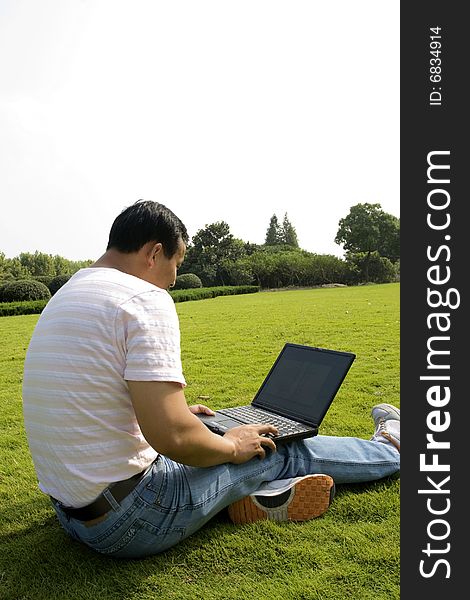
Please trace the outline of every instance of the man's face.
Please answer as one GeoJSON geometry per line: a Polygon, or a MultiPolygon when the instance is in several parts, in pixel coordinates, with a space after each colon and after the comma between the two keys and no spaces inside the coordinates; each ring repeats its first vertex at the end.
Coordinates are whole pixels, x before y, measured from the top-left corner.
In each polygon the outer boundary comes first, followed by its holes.
{"type": "Polygon", "coordinates": [[[186,244],[180,239],[176,253],[170,258],[165,255],[161,246],[160,249],[155,255],[154,260],[154,265],[152,269],[152,278],[151,282],[163,289],[167,289],[175,284],[177,274],[177,270],[183,262],[186,250],[186,244]]]}

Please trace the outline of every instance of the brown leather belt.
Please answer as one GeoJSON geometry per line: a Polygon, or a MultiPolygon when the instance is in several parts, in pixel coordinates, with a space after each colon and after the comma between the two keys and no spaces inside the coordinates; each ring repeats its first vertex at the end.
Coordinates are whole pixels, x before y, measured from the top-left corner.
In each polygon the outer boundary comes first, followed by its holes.
{"type": "Polygon", "coordinates": [[[114,508],[104,494],[108,491],[117,503],[123,500],[132,491],[147,472],[148,468],[127,479],[110,484],[98,498],[88,505],[78,508],[74,508],[65,506],[51,496],[51,500],[69,517],[83,521],[87,521],[101,517],[114,508]]]}

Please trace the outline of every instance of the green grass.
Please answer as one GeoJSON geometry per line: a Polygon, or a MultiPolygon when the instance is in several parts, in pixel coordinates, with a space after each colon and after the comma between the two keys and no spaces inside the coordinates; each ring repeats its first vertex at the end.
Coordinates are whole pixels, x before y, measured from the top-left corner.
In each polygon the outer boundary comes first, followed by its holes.
{"type": "MultiPolygon", "coordinates": [[[[143,560],[125,561],[101,557],[67,537],[60,527],[46,498],[38,490],[22,424],[21,403],[21,378],[25,351],[38,315],[0,318],[0,514],[0,599],[5,600],[59,600],[247,599],[254,600],[361,599],[399,599],[399,479],[387,479],[371,484],[338,486],[335,500],[324,516],[302,524],[262,522],[244,526],[233,526],[224,511],[205,528],[167,553],[143,560]]],[[[189,403],[203,402],[215,408],[251,400],[285,341],[356,352],[357,357],[320,429],[322,434],[371,437],[370,406],[385,401],[399,406],[399,284],[360,287],[267,292],[176,304],[181,323],[183,364],[188,385],[186,395],[189,403]]]]}

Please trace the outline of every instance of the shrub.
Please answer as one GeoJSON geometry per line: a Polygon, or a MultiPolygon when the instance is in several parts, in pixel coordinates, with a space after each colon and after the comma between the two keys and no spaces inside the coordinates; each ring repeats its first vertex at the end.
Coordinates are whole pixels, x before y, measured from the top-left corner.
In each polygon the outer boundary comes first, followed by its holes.
{"type": "Polygon", "coordinates": [[[395,281],[399,282],[400,280],[400,261],[399,259],[393,264],[395,276],[395,281]]]}
{"type": "Polygon", "coordinates": [[[39,281],[45,285],[49,288],[50,283],[54,277],[55,276],[49,275],[37,275],[39,276],[34,276],[32,279],[36,280],[34,281],[39,281]]]}
{"type": "Polygon", "coordinates": [[[182,274],[177,276],[174,288],[172,288],[176,290],[181,289],[193,289],[202,287],[202,282],[200,278],[195,274],[191,273],[182,274]]]}
{"type": "Polygon", "coordinates": [[[304,251],[285,249],[277,252],[256,252],[244,260],[250,268],[256,282],[263,288],[275,288],[293,286],[311,286],[322,285],[326,283],[348,283],[351,279],[350,272],[352,268],[341,259],[332,255],[318,255],[304,251]]]}
{"type": "Polygon", "coordinates": [[[359,277],[360,282],[386,283],[391,282],[396,280],[396,271],[393,264],[388,258],[380,256],[379,252],[375,251],[370,253],[352,253],[348,254],[347,259],[348,264],[355,270],[359,277]]]}
{"type": "Polygon", "coordinates": [[[51,295],[53,295],[70,279],[71,275],[69,274],[62,274],[64,275],[59,275],[53,278],[48,287],[51,295]]]}
{"type": "MultiPolygon", "coordinates": [[[[175,303],[189,301],[215,298],[219,296],[254,293],[260,291],[258,286],[224,286],[216,287],[171,291],[170,293],[175,303]]],[[[39,300],[37,301],[29,301],[4,303],[0,302],[0,317],[5,316],[32,314],[40,314],[47,304],[47,300],[39,300]]]]}
{"type": "Polygon", "coordinates": [[[33,314],[40,314],[46,305],[49,300],[37,300],[33,301],[12,302],[4,303],[0,302],[0,317],[7,316],[11,316],[33,314]]]}
{"type": "Polygon", "coordinates": [[[38,281],[32,280],[20,280],[16,281],[11,281],[2,285],[0,289],[0,302],[16,302],[34,300],[47,300],[52,296],[46,285],[38,281]]]}
{"type": "Polygon", "coordinates": [[[259,291],[259,286],[218,286],[216,287],[210,287],[195,289],[170,291],[170,294],[175,302],[181,302],[214,298],[221,296],[254,293],[259,291]]]}
{"type": "Polygon", "coordinates": [[[222,276],[226,284],[232,286],[251,285],[254,280],[254,275],[248,260],[247,257],[236,260],[224,260],[221,264],[221,268],[222,276]]]}

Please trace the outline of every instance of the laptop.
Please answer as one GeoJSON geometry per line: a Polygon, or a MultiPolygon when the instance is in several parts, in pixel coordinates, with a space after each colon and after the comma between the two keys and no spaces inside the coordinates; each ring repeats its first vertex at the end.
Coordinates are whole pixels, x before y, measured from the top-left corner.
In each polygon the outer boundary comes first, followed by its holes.
{"type": "Polygon", "coordinates": [[[352,353],[332,350],[290,343],[286,343],[277,358],[250,405],[217,410],[215,416],[197,415],[204,424],[215,433],[222,435],[229,429],[243,424],[264,423],[274,425],[279,431],[278,435],[270,436],[276,443],[316,436],[319,427],[351,366],[356,356],[352,353]]]}

